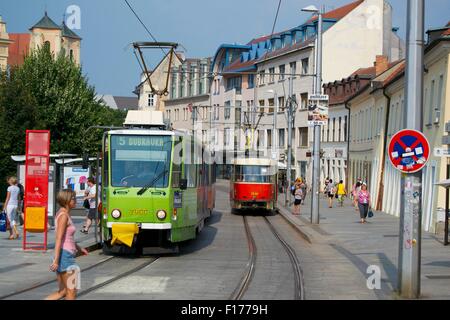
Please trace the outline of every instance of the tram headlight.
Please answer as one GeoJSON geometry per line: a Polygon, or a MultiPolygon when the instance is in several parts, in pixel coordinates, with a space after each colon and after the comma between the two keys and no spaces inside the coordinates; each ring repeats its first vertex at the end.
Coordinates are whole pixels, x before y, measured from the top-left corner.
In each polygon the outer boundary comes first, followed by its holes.
{"type": "Polygon", "coordinates": [[[115,219],[119,219],[121,215],[121,211],[118,209],[114,209],[113,211],[112,209],[111,216],[115,219]]]}
{"type": "Polygon", "coordinates": [[[162,220],[166,218],[166,212],[163,210],[159,210],[158,209],[157,214],[158,219],[162,220]]]}

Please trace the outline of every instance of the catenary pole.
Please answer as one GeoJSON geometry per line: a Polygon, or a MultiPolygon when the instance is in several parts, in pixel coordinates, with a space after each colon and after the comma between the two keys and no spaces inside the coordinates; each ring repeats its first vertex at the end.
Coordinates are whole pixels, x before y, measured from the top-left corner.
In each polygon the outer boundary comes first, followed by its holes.
{"type": "MultiPolygon", "coordinates": [[[[313,168],[312,191],[311,218],[311,224],[319,224],[319,202],[320,168],[320,141],[321,127],[318,125],[314,125],[313,130],[314,130],[313,147],[313,168]]],[[[321,94],[322,92],[321,87],[322,89],[322,21],[323,21],[321,8],[318,12],[318,30],[316,52],[316,56],[317,60],[316,63],[315,94],[321,94]]]]}
{"type": "MultiPolygon", "coordinates": [[[[421,206],[422,198],[422,174],[420,171],[416,173],[402,174],[401,183],[400,222],[399,239],[399,258],[398,277],[399,281],[398,288],[402,297],[407,298],[419,298],[420,294],[420,281],[421,241],[421,226],[422,210],[421,206]]],[[[421,131],[422,127],[422,118],[421,113],[423,97],[423,72],[424,38],[424,0],[409,0],[407,6],[407,14],[406,89],[405,93],[406,107],[404,122],[406,128],[421,131]]]]}
{"type": "Polygon", "coordinates": [[[289,93],[288,99],[289,103],[288,108],[288,146],[287,163],[287,167],[286,176],[288,189],[286,190],[285,197],[285,206],[289,206],[290,193],[292,180],[291,170],[292,152],[292,137],[293,115],[293,105],[292,101],[293,91],[293,80],[294,76],[292,73],[289,78],[289,93]]]}

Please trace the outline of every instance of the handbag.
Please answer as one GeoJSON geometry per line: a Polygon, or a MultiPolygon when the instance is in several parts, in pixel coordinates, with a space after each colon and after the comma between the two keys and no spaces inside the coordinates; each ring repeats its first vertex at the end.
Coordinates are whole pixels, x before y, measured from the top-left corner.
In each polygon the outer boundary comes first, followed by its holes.
{"type": "Polygon", "coordinates": [[[83,207],[86,209],[90,209],[90,207],[89,200],[87,199],[85,199],[83,203],[83,207]]]}
{"type": "Polygon", "coordinates": [[[374,216],[373,212],[370,208],[368,212],[368,217],[371,218],[374,216]]]}
{"type": "Polygon", "coordinates": [[[7,217],[5,212],[1,212],[0,215],[0,232],[6,232],[7,230],[7,217]]]}

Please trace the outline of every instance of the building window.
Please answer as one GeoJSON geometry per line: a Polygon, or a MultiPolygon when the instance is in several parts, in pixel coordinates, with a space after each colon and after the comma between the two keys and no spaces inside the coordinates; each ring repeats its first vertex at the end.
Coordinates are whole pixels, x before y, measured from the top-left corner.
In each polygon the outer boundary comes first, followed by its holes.
{"type": "Polygon", "coordinates": [[[333,135],[331,137],[331,141],[334,141],[332,142],[336,141],[335,131],[336,127],[336,118],[333,118],[333,135]]]}
{"type": "Polygon", "coordinates": [[[329,142],[330,140],[330,119],[328,119],[327,128],[327,140],[325,141],[329,142]]]}
{"type": "Polygon", "coordinates": [[[227,84],[226,89],[227,91],[231,90],[236,89],[236,93],[239,94],[241,93],[242,81],[242,77],[238,76],[240,77],[236,77],[228,78],[226,81],[227,84]]]}
{"type": "Polygon", "coordinates": [[[259,80],[259,84],[261,85],[264,85],[265,81],[265,70],[261,70],[259,76],[260,76],[259,80]]]}
{"type": "Polygon", "coordinates": [[[153,107],[154,106],[155,98],[154,100],[154,95],[155,94],[152,93],[148,94],[148,105],[149,107],[153,107]]]}
{"type": "Polygon", "coordinates": [[[309,58],[305,58],[301,60],[302,64],[302,74],[305,75],[309,73],[309,58]]]}
{"type": "Polygon", "coordinates": [[[225,103],[224,114],[224,118],[226,119],[230,119],[231,111],[231,105],[230,101],[226,101],[225,103]]]}
{"type": "Polygon", "coordinates": [[[308,105],[308,93],[301,93],[301,109],[307,109],[308,105]]]}
{"type": "Polygon", "coordinates": [[[280,148],[284,148],[285,144],[285,129],[279,129],[278,132],[278,139],[279,137],[278,146],[280,148]]]}
{"type": "Polygon", "coordinates": [[[297,130],[299,131],[298,140],[298,147],[307,147],[308,145],[308,127],[301,127],[297,130]]]}
{"type": "Polygon", "coordinates": [[[295,62],[291,62],[290,65],[290,74],[294,76],[292,77],[295,78],[296,70],[296,62],[294,61],[295,62]]]}
{"type": "Polygon", "coordinates": [[[340,143],[341,139],[341,123],[342,119],[343,118],[339,117],[338,128],[338,134],[337,141],[339,141],[340,143]]]}
{"type": "Polygon", "coordinates": [[[264,109],[265,103],[265,101],[263,100],[259,100],[260,112],[263,113],[265,112],[265,107],[264,109]]]}
{"type": "Polygon", "coordinates": [[[269,68],[269,83],[274,83],[274,78],[275,68],[269,68]]]}
{"type": "Polygon", "coordinates": [[[267,132],[267,147],[272,147],[272,130],[268,129],[267,132]]]}
{"type": "Polygon", "coordinates": [[[283,64],[284,65],[280,65],[279,68],[279,73],[280,73],[279,77],[279,81],[281,81],[285,79],[285,65],[283,64]]]}
{"type": "Polygon", "coordinates": [[[442,108],[441,109],[443,90],[443,75],[440,75],[439,81],[438,88],[437,102],[435,110],[435,116],[434,123],[439,123],[440,121],[441,112],[442,108]]]}
{"type": "Polygon", "coordinates": [[[249,74],[248,77],[248,89],[254,88],[254,74],[249,74]]]}
{"type": "Polygon", "coordinates": [[[285,100],[283,96],[282,97],[278,97],[278,105],[279,107],[278,112],[282,110],[284,110],[285,106],[285,100]]]}
{"type": "Polygon", "coordinates": [[[71,49],[69,53],[70,62],[71,61],[73,61],[73,50],[71,49]]]}
{"type": "Polygon", "coordinates": [[[268,111],[269,113],[273,113],[274,111],[274,98],[269,98],[268,101],[269,108],[268,111]]]}
{"type": "Polygon", "coordinates": [[[344,130],[343,128],[344,132],[344,140],[342,141],[347,141],[347,116],[345,116],[344,119],[344,130]]]}

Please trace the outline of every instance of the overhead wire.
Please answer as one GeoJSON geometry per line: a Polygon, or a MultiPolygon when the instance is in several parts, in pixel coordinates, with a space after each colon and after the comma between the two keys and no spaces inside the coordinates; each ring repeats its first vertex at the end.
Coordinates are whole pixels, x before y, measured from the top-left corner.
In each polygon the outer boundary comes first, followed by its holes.
{"type": "MultiPolygon", "coordinates": [[[[156,42],[158,42],[157,40],[144,23],[140,18],[128,1],[129,0],[124,0],[125,2],[133,13],[138,20],[145,29],[152,39],[156,42]]],[[[165,55],[167,54],[164,49],[160,46],[159,47],[161,50],[165,55]]]]}

